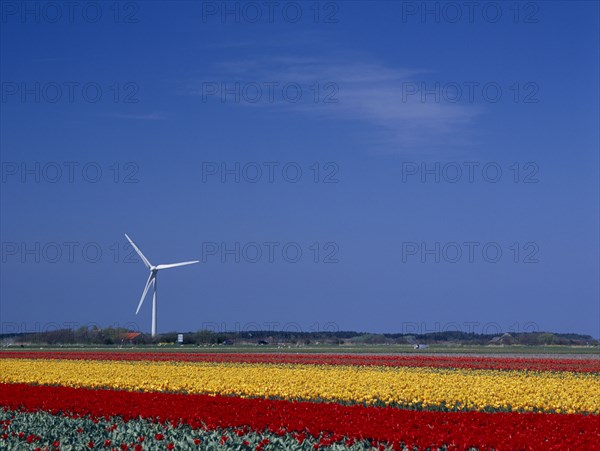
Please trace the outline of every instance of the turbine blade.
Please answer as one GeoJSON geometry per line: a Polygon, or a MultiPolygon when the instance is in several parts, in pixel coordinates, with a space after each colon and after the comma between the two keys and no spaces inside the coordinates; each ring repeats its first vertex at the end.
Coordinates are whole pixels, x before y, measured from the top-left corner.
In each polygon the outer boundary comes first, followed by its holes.
{"type": "Polygon", "coordinates": [[[158,270],[165,269],[182,266],[189,265],[197,263],[199,263],[199,261],[188,261],[186,262],[177,263],[171,264],[167,264],[157,265],[156,268],[158,270]]]}
{"type": "Polygon", "coordinates": [[[142,253],[140,250],[127,234],[125,234],[126,238],[137,253],[141,259],[142,261],[149,270],[151,266],[152,266],[148,260],[142,253]]]}
{"type": "Polygon", "coordinates": [[[146,284],[142,295],[140,301],[136,310],[136,315],[137,315],[143,303],[148,292],[149,288],[151,284],[154,284],[154,273],[151,272],[146,284]]]}

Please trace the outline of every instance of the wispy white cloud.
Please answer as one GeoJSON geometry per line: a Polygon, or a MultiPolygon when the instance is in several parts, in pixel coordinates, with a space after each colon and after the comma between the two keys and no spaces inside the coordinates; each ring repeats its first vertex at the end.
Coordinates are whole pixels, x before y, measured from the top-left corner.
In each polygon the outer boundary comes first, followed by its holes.
{"type": "Polygon", "coordinates": [[[45,57],[41,58],[35,58],[31,60],[34,63],[47,63],[64,62],[68,62],[72,61],[72,58],[68,57],[45,57]]]}
{"type": "Polygon", "coordinates": [[[111,117],[119,118],[123,119],[142,120],[156,121],[157,120],[165,120],[166,116],[162,113],[158,112],[154,112],[150,113],[134,113],[130,114],[120,113],[115,113],[111,114],[111,117]]]}
{"type": "MultiPolygon", "coordinates": [[[[306,99],[299,103],[275,102],[262,101],[255,103],[241,101],[238,105],[284,108],[302,114],[309,114],[336,120],[346,120],[361,124],[365,138],[372,150],[391,153],[426,152],[438,153],[440,149],[466,147],[474,145],[473,119],[482,112],[476,105],[436,101],[431,95],[423,101],[420,95],[408,95],[408,86],[414,87],[425,77],[430,77],[433,72],[423,69],[411,69],[395,68],[383,64],[349,59],[336,61],[314,58],[271,57],[248,60],[226,61],[211,66],[211,72],[201,80],[222,83],[254,83],[277,82],[281,86],[287,83],[296,83],[304,87],[306,99]],[[334,103],[315,103],[309,87],[317,83],[333,83],[338,90],[334,97],[338,101],[334,103]]],[[[202,94],[197,81],[191,90],[192,94],[202,94]]]]}

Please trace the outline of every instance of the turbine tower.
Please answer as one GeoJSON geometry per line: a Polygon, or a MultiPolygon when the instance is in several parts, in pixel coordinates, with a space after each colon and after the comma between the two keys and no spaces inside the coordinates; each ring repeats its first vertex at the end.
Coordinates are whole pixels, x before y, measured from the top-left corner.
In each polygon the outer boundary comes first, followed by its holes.
{"type": "Polygon", "coordinates": [[[126,238],[139,256],[146,267],[151,271],[147,281],[135,314],[137,315],[145,299],[151,285],[153,285],[152,317],[152,329],[151,331],[152,337],[156,337],[157,327],[157,274],[159,270],[194,264],[200,261],[189,261],[171,264],[162,264],[153,266],[143,254],[129,236],[125,234],[126,238]]]}

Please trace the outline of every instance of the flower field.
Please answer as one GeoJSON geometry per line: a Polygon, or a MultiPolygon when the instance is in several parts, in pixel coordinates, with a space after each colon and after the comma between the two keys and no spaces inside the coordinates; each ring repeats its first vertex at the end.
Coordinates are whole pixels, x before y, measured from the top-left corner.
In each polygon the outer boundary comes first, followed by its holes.
{"type": "Polygon", "coordinates": [[[531,359],[468,357],[257,354],[202,354],[111,352],[0,352],[0,449],[318,449],[462,449],[467,450],[600,449],[600,368],[598,359],[531,359]]]}

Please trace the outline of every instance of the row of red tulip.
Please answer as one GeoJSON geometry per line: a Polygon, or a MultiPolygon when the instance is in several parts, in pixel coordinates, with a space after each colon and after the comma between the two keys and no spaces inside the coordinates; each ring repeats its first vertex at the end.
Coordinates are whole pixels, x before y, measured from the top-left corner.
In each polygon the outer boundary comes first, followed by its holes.
{"type": "Polygon", "coordinates": [[[450,368],[493,369],[544,371],[600,372],[600,359],[525,358],[489,357],[476,356],[418,355],[367,355],[345,354],[294,354],[272,353],[220,353],[142,352],[121,351],[103,352],[83,352],[4,351],[0,353],[0,358],[59,359],[94,360],[118,360],[135,361],[139,360],[162,361],[256,363],[314,364],[341,365],[396,366],[450,368]]]}
{"type": "Polygon", "coordinates": [[[37,410],[74,415],[89,415],[95,417],[109,417],[118,416],[127,420],[143,417],[176,424],[184,423],[196,428],[217,428],[246,427],[255,431],[269,430],[282,435],[289,432],[304,433],[320,438],[323,443],[352,439],[366,439],[381,443],[416,446],[422,449],[446,445],[453,449],[495,449],[526,450],[543,449],[548,450],[571,449],[600,450],[600,421],[597,415],[571,415],[520,413],[450,412],[417,411],[378,407],[348,406],[332,403],[317,403],[215,396],[164,393],[120,392],[108,390],[95,390],[53,386],[34,386],[23,384],[0,384],[0,405],[13,409],[37,410]]]}

